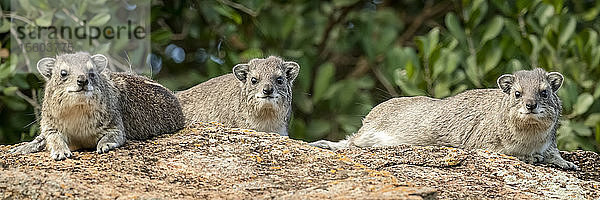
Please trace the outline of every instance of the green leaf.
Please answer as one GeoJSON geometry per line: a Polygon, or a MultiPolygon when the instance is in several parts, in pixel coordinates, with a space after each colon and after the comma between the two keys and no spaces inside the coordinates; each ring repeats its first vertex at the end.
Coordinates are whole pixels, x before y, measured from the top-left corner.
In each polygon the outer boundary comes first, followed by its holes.
{"type": "Polygon", "coordinates": [[[539,52],[541,50],[541,46],[538,38],[534,35],[529,35],[529,37],[528,38],[531,45],[531,50],[532,51],[528,52],[532,63],[536,63],[537,65],[539,52]]]}
{"type": "Polygon", "coordinates": [[[582,18],[586,21],[590,21],[596,19],[596,18],[600,12],[600,9],[598,9],[598,5],[600,5],[600,4],[596,4],[597,6],[588,10],[583,13],[582,18]]]}
{"type": "Polygon", "coordinates": [[[596,99],[600,97],[600,81],[596,86],[596,88],[593,95],[594,99],[596,99]]]}
{"type": "Polygon", "coordinates": [[[439,39],[439,29],[436,27],[429,32],[426,37],[420,36],[416,38],[416,42],[423,57],[427,60],[431,57],[431,55],[436,47],[438,43],[439,39]]]}
{"type": "Polygon", "coordinates": [[[27,73],[26,81],[28,85],[29,85],[31,89],[39,89],[44,86],[43,85],[42,83],[34,73],[29,73],[28,75],[27,73]]]}
{"type": "Polygon", "coordinates": [[[357,0],[334,0],[333,2],[334,6],[338,8],[348,6],[353,4],[359,1],[357,0]]]}
{"type": "MultiPolygon", "coordinates": [[[[4,80],[5,79],[14,75],[16,67],[16,63],[10,62],[5,62],[0,64],[0,81],[4,80]]],[[[15,54],[14,53],[12,56],[11,54],[11,60],[14,55],[15,57],[15,54]]]]}
{"type": "Polygon", "coordinates": [[[576,27],[576,22],[575,17],[570,17],[568,22],[566,26],[560,31],[559,41],[558,42],[559,46],[566,43],[568,39],[570,39],[574,32],[576,27]]]}
{"type": "Polygon", "coordinates": [[[233,9],[229,7],[225,6],[214,6],[213,9],[223,16],[224,16],[232,20],[237,24],[241,24],[242,23],[242,19],[240,15],[233,9]]]}
{"type": "Polygon", "coordinates": [[[171,41],[171,37],[172,35],[171,31],[168,30],[163,28],[152,32],[151,35],[151,40],[153,43],[160,44],[166,44],[171,41]]]}
{"type": "Polygon", "coordinates": [[[0,33],[4,33],[9,31],[10,29],[10,21],[7,20],[3,18],[3,19],[0,20],[0,33]]]}
{"type": "Polygon", "coordinates": [[[517,0],[516,3],[517,8],[519,12],[524,13],[524,11],[528,9],[534,2],[535,1],[529,0],[517,0]]]}
{"type": "Polygon", "coordinates": [[[464,44],[466,40],[466,36],[463,29],[460,24],[460,22],[457,17],[454,13],[451,12],[447,14],[445,20],[446,25],[451,34],[459,41],[464,44]]]}
{"type": "Polygon", "coordinates": [[[562,1],[564,0],[546,0],[543,2],[550,3],[554,8],[555,11],[556,9],[556,14],[560,14],[563,7],[564,2],[562,1]]]}
{"type": "Polygon", "coordinates": [[[502,29],[504,25],[504,20],[502,17],[498,16],[497,16],[487,25],[486,30],[483,35],[481,42],[480,43],[482,47],[487,41],[488,41],[494,38],[499,34],[502,29]]]}
{"type": "Polygon", "coordinates": [[[540,26],[545,26],[550,20],[554,13],[554,7],[551,6],[546,4],[541,4],[536,11],[535,14],[538,18],[538,22],[540,26]]]}
{"type": "Polygon", "coordinates": [[[52,25],[52,20],[54,16],[54,11],[46,11],[42,13],[42,16],[38,17],[40,18],[35,19],[35,22],[38,26],[47,27],[51,25],[52,25]]]}
{"type": "Polygon", "coordinates": [[[340,109],[341,110],[346,110],[351,109],[348,107],[352,106],[352,102],[355,102],[356,97],[357,98],[356,94],[358,93],[357,80],[349,79],[346,81],[340,81],[340,83],[343,83],[341,88],[335,93],[337,94],[334,101],[336,102],[336,107],[340,109]]]}
{"type": "MultiPolygon", "coordinates": [[[[397,69],[394,74],[395,79],[394,77],[395,82],[401,89],[405,96],[412,96],[425,95],[425,92],[421,90],[417,87],[415,85],[411,84],[409,79],[407,75],[407,70],[397,69]]],[[[408,62],[406,65],[406,69],[412,68],[413,66],[412,62],[408,62]]]]}
{"type": "Polygon", "coordinates": [[[439,98],[441,98],[446,97],[450,95],[450,91],[449,84],[448,82],[440,82],[434,86],[434,93],[435,93],[434,97],[439,98]]]}
{"type": "Polygon", "coordinates": [[[466,71],[465,71],[467,76],[476,87],[482,87],[482,85],[480,79],[479,71],[477,65],[476,57],[475,55],[471,55],[467,57],[466,62],[466,71]]]}
{"type": "Polygon", "coordinates": [[[511,59],[509,62],[509,64],[510,68],[508,69],[512,69],[509,71],[516,71],[521,70],[523,69],[523,65],[519,60],[515,59],[511,59]]]}
{"type": "Polygon", "coordinates": [[[589,107],[593,104],[594,100],[593,96],[591,94],[587,93],[584,93],[580,95],[579,94],[576,104],[573,105],[573,114],[576,115],[580,115],[588,111],[589,107]]]}
{"type": "Polygon", "coordinates": [[[587,127],[588,126],[592,127],[599,123],[600,123],[600,113],[594,113],[590,114],[587,118],[584,123],[587,127]]]}
{"type": "Polygon", "coordinates": [[[90,26],[102,26],[106,24],[110,19],[112,17],[107,13],[101,13],[96,15],[91,19],[90,20],[88,24],[90,26]]]}
{"type": "Polygon", "coordinates": [[[479,26],[480,22],[485,18],[488,8],[487,1],[479,0],[474,0],[472,6],[468,8],[467,9],[467,15],[464,16],[467,21],[466,29],[470,29],[472,30],[479,26]]]}
{"type": "Polygon", "coordinates": [[[10,109],[16,111],[23,111],[29,106],[21,98],[14,96],[0,96],[0,101],[1,101],[10,109]]]}
{"type": "Polygon", "coordinates": [[[328,134],[331,130],[332,127],[331,126],[329,121],[327,120],[318,119],[318,120],[311,121],[308,125],[306,130],[310,136],[317,138],[321,138],[328,134]]]}
{"type": "Polygon", "coordinates": [[[11,85],[25,90],[30,89],[30,87],[26,79],[27,78],[26,74],[20,73],[14,75],[10,81],[11,85]]]}
{"type": "Polygon", "coordinates": [[[595,131],[595,135],[596,143],[600,145],[600,123],[598,123],[597,125],[596,123],[595,131]]]}
{"type": "Polygon", "coordinates": [[[298,94],[294,94],[294,99],[296,99],[292,102],[295,104],[299,111],[300,111],[305,114],[309,114],[313,112],[313,107],[314,107],[312,99],[310,99],[305,93],[302,93],[298,94]]]}
{"type": "Polygon", "coordinates": [[[509,34],[512,38],[514,41],[515,45],[517,45],[517,46],[521,44],[522,38],[519,28],[516,24],[516,23],[510,20],[505,20],[504,23],[504,25],[509,34]]]}
{"type": "Polygon", "coordinates": [[[484,67],[485,73],[489,72],[491,70],[496,67],[500,60],[502,56],[502,49],[498,47],[494,47],[494,48],[488,50],[487,55],[486,53],[486,58],[484,62],[484,67]]]}
{"type": "Polygon", "coordinates": [[[333,64],[328,62],[320,66],[318,69],[315,80],[313,92],[313,100],[314,102],[318,102],[324,95],[329,88],[335,74],[335,69],[333,64]]]}
{"type": "MultiPolygon", "coordinates": [[[[306,129],[306,125],[303,119],[299,118],[294,118],[291,120],[290,127],[290,138],[298,139],[302,138],[304,139],[309,138],[310,134],[307,134],[306,129]]],[[[315,138],[318,139],[320,138],[315,138]]]]}
{"type": "Polygon", "coordinates": [[[20,8],[25,10],[27,12],[32,12],[36,11],[36,8],[33,6],[31,4],[29,0],[19,0],[18,3],[19,1],[20,8]]]}
{"type": "Polygon", "coordinates": [[[241,53],[239,57],[243,60],[249,60],[253,58],[263,57],[263,51],[261,49],[257,48],[249,48],[241,53]]]}
{"type": "Polygon", "coordinates": [[[10,86],[12,87],[7,87],[3,89],[3,91],[4,95],[9,96],[13,96],[15,95],[17,90],[18,90],[18,87],[14,86],[10,86]]]}
{"type": "Polygon", "coordinates": [[[592,135],[592,130],[591,132],[590,127],[583,125],[585,124],[579,123],[572,123],[571,125],[574,132],[578,134],[577,135],[585,137],[588,137],[592,135]]]}

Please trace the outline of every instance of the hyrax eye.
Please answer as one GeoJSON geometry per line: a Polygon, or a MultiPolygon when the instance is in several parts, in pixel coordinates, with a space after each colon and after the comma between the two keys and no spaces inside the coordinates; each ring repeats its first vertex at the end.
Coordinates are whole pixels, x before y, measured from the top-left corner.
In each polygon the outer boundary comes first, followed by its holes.
{"type": "Polygon", "coordinates": [[[281,77],[279,77],[276,79],[276,83],[280,85],[284,83],[283,77],[279,76],[281,77]]]}
{"type": "Polygon", "coordinates": [[[521,92],[517,91],[515,91],[515,96],[517,99],[521,97],[521,92]]]}
{"type": "Polygon", "coordinates": [[[251,83],[253,84],[257,84],[258,82],[257,78],[253,77],[251,79],[251,83]]]}
{"type": "Polygon", "coordinates": [[[67,71],[63,69],[64,70],[61,70],[60,74],[62,77],[66,77],[68,74],[68,72],[67,71]]]}
{"type": "Polygon", "coordinates": [[[540,92],[540,96],[544,98],[547,98],[548,97],[548,93],[547,90],[543,90],[540,92]]]}

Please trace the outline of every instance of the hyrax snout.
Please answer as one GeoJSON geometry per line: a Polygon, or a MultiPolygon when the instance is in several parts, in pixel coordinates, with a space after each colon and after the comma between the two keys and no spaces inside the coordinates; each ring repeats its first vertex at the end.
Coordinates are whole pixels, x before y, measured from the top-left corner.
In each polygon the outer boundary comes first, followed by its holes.
{"type": "Polygon", "coordinates": [[[299,72],[299,65],[294,62],[285,61],[278,57],[271,56],[264,59],[253,59],[246,63],[239,64],[233,67],[233,73],[214,78],[189,89],[176,94],[182,105],[187,123],[217,121],[232,127],[248,128],[260,131],[271,132],[287,135],[287,131],[289,120],[291,114],[292,92],[293,83],[299,72]]]}
{"type": "Polygon", "coordinates": [[[498,85],[502,91],[511,97],[507,99],[512,105],[509,109],[509,115],[519,117],[523,123],[528,123],[528,119],[534,117],[539,121],[549,121],[546,123],[552,123],[554,118],[558,118],[562,110],[561,103],[556,93],[561,86],[562,85],[563,77],[560,73],[554,72],[546,73],[539,70],[534,70],[532,71],[519,71],[512,75],[504,75],[498,78],[498,85]]]}
{"type": "Polygon", "coordinates": [[[90,148],[95,148],[98,153],[103,153],[120,146],[128,139],[144,139],[160,134],[173,132],[184,127],[184,118],[180,105],[173,93],[161,85],[147,78],[131,74],[121,73],[114,73],[107,69],[108,59],[101,54],[93,55],[83,52],[59,55],[54,58],[45,58],[40,60],[37,65],[39,71],[44,77],[46,81],[40,123],[41,134],[31,142],[12,149],[12,153],[31,153],[47,149],[54,160],[62,160],[71,156],[71,150],[90,148]]]}
{"type": "Polygon", "coordinates": [[[388,146],[402,144],[448,146],[469,149],[484,149],[515,156],[522,160],[530,163],[539,162],[553,164],[566,169],[577,169],[576,165],[563,159],[560,155],[556,145],[556,131],[559,125],[559,118],[562,111],[561,102],[556,93],[562,85],[563,77],[560,73],[554,72],[549,73],[540,68],[527,71],[518,71],[513,74],[506,74],[499,77],[497,83],[500,89],[477,89],[464,92],[455,96],[442,99],[436,99],[425,97],[404,97],[391,99],[375,107],[365,118],[359,131],[348,138],[339,142],[332,142],[323,140],[312,143],[310,145],[331,149],[355,147],[388,146]]]}

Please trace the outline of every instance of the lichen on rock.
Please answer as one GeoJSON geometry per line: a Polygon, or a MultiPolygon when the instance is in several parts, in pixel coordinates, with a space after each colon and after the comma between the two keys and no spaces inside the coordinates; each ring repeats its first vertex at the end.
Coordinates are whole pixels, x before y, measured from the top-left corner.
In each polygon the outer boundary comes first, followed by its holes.
{"type": "Polygon", "coordinates": [[[599,198],[600,179],[598,175],[598,164],[600,157],[597,153],[580,151],[563,153],[564,158],[580,165],[580,171],[565,171],[552,167],[526,164],[513,157],[481,150],[468,151],[445,147],[426,147],[403,145],[397,147],[348,149],[334,152],[310,146],[303,142],[274,134],[257,132],[251,130],[227,128],[216,123],[192,125],[177,133],[160,136],[146,141],[130,141],[120,148],[105,154],[99,154],[86,150],[74,152],[72,159],[56,162],[50,159],[47,152],[22,155],[8,153],[9,146],[0,146],[0,198],[18,199],[23,198],[46,199],[67,198],[117,199],[144,198],[190,199],[207,198],[250,199],[319,199],[323,198],[346,199],[364,198],[379,199],[492,198],[496,197],[515,198],[548,198],[593,199],[599,198]]]}

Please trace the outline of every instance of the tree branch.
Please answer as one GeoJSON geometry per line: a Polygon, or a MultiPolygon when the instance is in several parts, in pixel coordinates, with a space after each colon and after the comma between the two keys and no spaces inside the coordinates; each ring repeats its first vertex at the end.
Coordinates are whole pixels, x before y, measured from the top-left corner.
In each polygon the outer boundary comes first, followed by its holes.
{"type": "Polygon", "coordinates": [[[429,0],[430,1],[426,1],[425,6],[420,14],[416,17],[414,19],[410,25],[402,34],[398,39],[396,43],[398,45],[404,45],[405,42],[413,38],[415,34],[423,24],[426,21],[430,18],[446,11],[453,4],[449,0],[439,4],[433,5],[433,1],[429,0]]]}
{"type": "Polygon", "coordinates": [[[254,17],[258,16],[258,12],[256,12],[252,10],[241,4],[237,3],[227,0],[218,0],[218,2],[232,7],[237,9],[253,17],[254,17]]]}
{"type": "Polygon", "coordinates": [[[327,54],[325,53],[325,49],[331,33],[333,28],[338,24],[349,14],[351,10],[360,5],[364,2],[363,1],[359,1],[351,5],[334,10],[334,15],[333,14],[329,16],[329,21],[323,33],[323,37],[319,44],[318,44],[317,48],[320,55],[323,60],[327,57],[327,54]],[[341,10],[341,14],[336,18],[335,15],[336,10],[341,10]]]}

